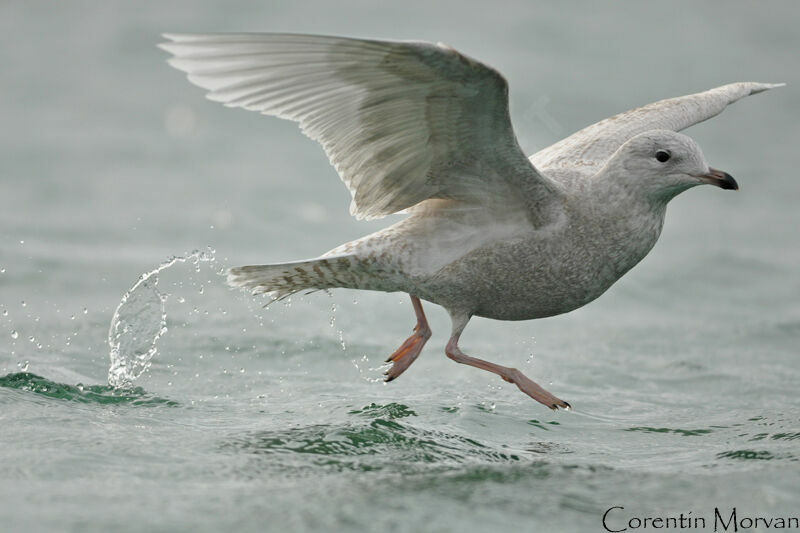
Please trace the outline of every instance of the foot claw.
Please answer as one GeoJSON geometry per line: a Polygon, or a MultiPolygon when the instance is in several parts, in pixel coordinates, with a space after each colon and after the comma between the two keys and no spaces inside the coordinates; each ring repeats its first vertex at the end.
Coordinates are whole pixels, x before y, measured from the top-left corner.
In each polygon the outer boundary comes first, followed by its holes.
{"type": "Polygon", "coordinates": [[[558,400],[558,402],[554,403],[553,404],[549,406],[553,411],[558,410],[558,408],[561,408],[568,411],[573,409],[569,403],[562,400],[558,400]]]}
{"type": "Polygon", "coordinates": [[[385,372],[386,377],[385,382],[390,381],[400,376],[414,361],[420,353],[429,335],[414,334],[405,341],[386,361],[387,363],[391,363],[391,367],[385,372]]]}
{"type": "Polygon", "coordinates": [[[560,407],[566,409],[571,409],[571,405],[558,398],[531,380],[517,369],[511,369],[508,375],[501,374],[501,377],[507,381],[514,383],[521,391],[540,403],[553,410],[557,410],[560,407]]]}

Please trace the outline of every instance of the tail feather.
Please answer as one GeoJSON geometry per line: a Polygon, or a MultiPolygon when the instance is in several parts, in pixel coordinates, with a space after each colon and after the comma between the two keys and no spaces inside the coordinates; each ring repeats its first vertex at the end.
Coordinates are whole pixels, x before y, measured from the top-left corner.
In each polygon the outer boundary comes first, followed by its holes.
{"type": "Polygon", "coordinates": [[[248,290],[253,294],[267,293],[275,300],[279,300],[299,291],[306,290],[315,290],[339,287],[356,287],[357,277],[353,271],[353,262],[349,256],[334,256],[303,261],[262,265],[252,265],[232,268],[228,271],[227,282],[232,287],[248,290]]]}

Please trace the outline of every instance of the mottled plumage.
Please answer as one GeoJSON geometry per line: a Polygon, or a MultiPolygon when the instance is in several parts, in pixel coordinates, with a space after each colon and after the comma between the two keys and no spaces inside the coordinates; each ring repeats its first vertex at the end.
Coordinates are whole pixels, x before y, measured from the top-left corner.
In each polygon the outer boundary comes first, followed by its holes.
{"type": "Polygon", "coordinates": [[[395,379],[414,361],[431,335],[419,299],[442,305],[452,315],[453,331],[445,353],[456,361],[494,372],[549,408],[569,407],[518,371],[464,355],[456,343],[471,316],[510,320],[541,318],[571,311],[598,297],[650,251],[660,234],[668,201],[683,190],[707,182],[731,190],[737,183],[728,175],[710,168],[696,143],[677,131],[714,116],[740,98],[776,86],[758,83],[736,83],[692,95],[660,101],[593,124],[527,159],[517,143],[509,118],[507,81],[495,70],[446,46],[420,42],[390,42],[288,34],[223,34],[215,35],[167,35],[171,65],[188,73],[190,81],[208,90],[209,99],[297,121],[305,134],[320,142],[353,197],[351,213],[360,218],[374,218],[405,211],[408,217],[388,228],[339,247],[316,259],[282,264],[239,267],[229,271],[230,284],[281,298],[301,290],[343,287],[410,294],[418,322],[413,335],[391,356],[387,380],[395,379]]]}

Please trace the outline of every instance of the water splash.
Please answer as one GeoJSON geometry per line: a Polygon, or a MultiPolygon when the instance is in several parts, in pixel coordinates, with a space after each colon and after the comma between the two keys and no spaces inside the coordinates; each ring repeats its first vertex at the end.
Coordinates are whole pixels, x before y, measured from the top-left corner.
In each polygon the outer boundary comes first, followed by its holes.
{"type": "Polygon", "coordinates": [[[165,303],[169,295],[158,290],[158,273],[178,263],[192,262],[198,271],[201,262],[213,262],[215,258],[215,251],[210,248],[204,250],[196,250],[184,256],[172,256],[153,270],[141,275],[136,283],[123,296],[113,315],[109,329],[108,340],[110,351],[110,366],[108,374],[108,384],[115,388],[128,388],[132,386],[133,381],[148,369],[157,350],[157,341],[167,330],[165,303]]]}

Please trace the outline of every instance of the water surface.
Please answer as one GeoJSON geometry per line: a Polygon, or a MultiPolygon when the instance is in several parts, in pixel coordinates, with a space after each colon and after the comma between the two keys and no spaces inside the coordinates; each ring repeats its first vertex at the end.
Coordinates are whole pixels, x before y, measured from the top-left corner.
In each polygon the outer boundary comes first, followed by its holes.
{"type": "Polygon", "coordinates": [[[715,506],[753,516],[797,516],[800,425],[798,342],[800,335],[797,156],[798,5],[774,2],[769,9],[728,2],[617,5],[514,2],[501,9],[481,2],[376,4],[357,2],[291,4],[206,1],[174,4],[5,2],[0,8],[0,160],[0,529],[14,531],[331,531],[477,531],[500,530],[599,531],[604,510],[619,504],[629,516],[712,515],[715,506]],[[575,407],[574,412],[549,412],[494,376],[453,364],[442,354],[450,324],[443,310],[427,305],[434,336],[413,368],[389,386],[380,383],[380,363],[409,333],[415,320],[406,296],[343,291],[316,294],[271,307],[225,288],[217,271],[229,266],[309,257],[385,225],[388,221],[357,222],[347,215],[349,196],[318,147],[291,124],[213,105],[164,62],[165,54],[155,48],[160,31],[312,31],[316,32],[445,42],[498,68],[509,78],[513,121],[522,146],[531,153],[590,123],[635,105],[741,80],[789,83],[788,87],[741,101],[717,118],[690,130],[712,164],[736,176],[742,191],[693,190],[673,202],[661,240],[650,256],[598,301],[569,315],[519,324],[475,319],[462,338],[465,351],[520,368],[575,407]],[[211,246],[216,252],[213,263],[177,263],[158,274],[157,292],[167,299],[142,301],[142,317],[166,315],[165,329],[146,371],[124,391],[108,386],[109,325],[124,293],[167,258],[211,246]]]}

